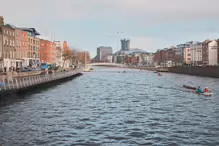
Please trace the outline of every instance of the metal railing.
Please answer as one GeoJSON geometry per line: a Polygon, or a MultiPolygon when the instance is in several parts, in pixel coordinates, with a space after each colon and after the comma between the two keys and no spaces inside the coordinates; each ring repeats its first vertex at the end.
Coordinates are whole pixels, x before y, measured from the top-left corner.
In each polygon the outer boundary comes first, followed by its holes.
{"type": "Polygon", "coordinates": [[[81,69],[77,69],[79,70],[73,70],[62,72],[58,72],[49,74],[39,75],[30,76],[20,77],[0,77],[0,92],[5,91],[16,90],[33,86],[41,84],[52,81],[68,77],[75,75],[81,72],[81,69]]]}

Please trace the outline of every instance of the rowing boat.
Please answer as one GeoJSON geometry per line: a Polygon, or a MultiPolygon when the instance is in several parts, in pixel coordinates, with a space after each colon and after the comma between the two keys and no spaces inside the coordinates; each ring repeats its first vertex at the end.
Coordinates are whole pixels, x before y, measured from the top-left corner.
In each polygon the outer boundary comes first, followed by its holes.
{"type": "Polygon", "coordinates": [[[196,92],[196,88],[197,89],[196,87],[186,86],[188,85],[183,85],[184,88],[193,90],[193,93],[194,91],[197,95],[198,94],[206,96],[212,96],[214,94],[210,92],[206,92],[200,93],[196,92]]]}
{"type": "Polygon", "coordinates": [[[206,96],[212,96],[214,94],[210,92],[199,93],[195,91],[195,93],[206,96]]]}
{"type": "Polygon", "coordinates": [[[184,88],[195,90],[198,89],[196,87],[186,86],[188,85],[183,85],[184,88]]]}

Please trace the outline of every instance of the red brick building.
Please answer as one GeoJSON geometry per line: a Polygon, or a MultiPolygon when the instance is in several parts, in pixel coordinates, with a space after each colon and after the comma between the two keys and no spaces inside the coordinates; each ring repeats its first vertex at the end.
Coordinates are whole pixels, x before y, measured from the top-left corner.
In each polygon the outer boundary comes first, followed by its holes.
{"type": "Polygon", "coordinates": [[[82,63],[86,63],[85,64],[90,62],[91,58],[90,60],[90,53],[88,52],[82,51],[80,52],[76,52],[76,60],[77,60],[82,63]]]}
{"type": "Polygon", "coordinates": [[[157,65],[161,65],[161,64],[166,62],[167,61],[168,61],[167,49],[162,49],[164,50],[158,50],[155,54],[155,61],[157,65]]]}
{"type": "Polygon", "coordinates": [[[175,62],[176,61],[175,50],[174,49],[176,48],[172,47],[166,50],[166,61],[171,61],[175,62]]]}
{"type": "Polygon", "coordinates": [[[45,62],[51,64],[55,63],[55,44],[53,42],[46,40],[40,39],[40,62],[45,62]]]}
{"type": "Polygon", "coordinates": [[[158,50],[155,54],[155,61],[156,65],[160,65],[161,61],[161,50],[158,50]]]}

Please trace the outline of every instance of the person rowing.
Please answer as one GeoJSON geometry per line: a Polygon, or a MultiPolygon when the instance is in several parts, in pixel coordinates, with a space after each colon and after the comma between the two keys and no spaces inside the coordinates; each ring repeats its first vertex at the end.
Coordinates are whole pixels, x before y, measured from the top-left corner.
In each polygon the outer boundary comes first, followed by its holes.
{"type": "Polygon", "coordinates": [[[203,92],[200,86],[198,86],[198,88],[196,90],[197,93],[203,93],[203,92]]]}
{"type": "Polygon", "coordinates": [[[209,88],[207,86],[204,91],[205,93],[209,93],[209,88]]]}

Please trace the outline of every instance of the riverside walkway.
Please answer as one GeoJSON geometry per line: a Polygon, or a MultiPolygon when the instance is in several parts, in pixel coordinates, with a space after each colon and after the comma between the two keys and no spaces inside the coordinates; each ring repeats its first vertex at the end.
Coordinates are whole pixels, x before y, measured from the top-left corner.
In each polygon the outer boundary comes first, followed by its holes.
{"type": "Polygon", "coordinates": [[[77,75],[78,74],[82,72],[82,70],[81,69],[77,69],[75,70],[66,71],[62,72],[58,72],[49,74],[41,75],[30,76],[22,77],[0,77],[0,93],[1,93],[20,90],[20,89],[24,89],[30,87],[42,84],[57,80],[66,78],[77,75]]]}

